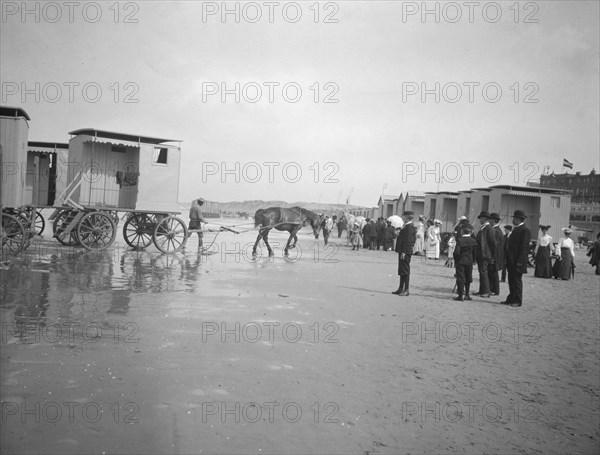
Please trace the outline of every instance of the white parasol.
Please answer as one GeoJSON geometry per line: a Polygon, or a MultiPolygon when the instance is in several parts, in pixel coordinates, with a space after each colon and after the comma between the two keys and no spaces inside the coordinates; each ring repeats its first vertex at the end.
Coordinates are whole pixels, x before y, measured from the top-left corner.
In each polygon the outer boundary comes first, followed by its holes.
{"type": "Polygon", "coordinates": [[[396,228],[402,228],[404,224],[404,223],[401,217],[397,215],[393,215],[388,218],[388,221],[390,221],[393,227],[394,226],[396,228]]]}

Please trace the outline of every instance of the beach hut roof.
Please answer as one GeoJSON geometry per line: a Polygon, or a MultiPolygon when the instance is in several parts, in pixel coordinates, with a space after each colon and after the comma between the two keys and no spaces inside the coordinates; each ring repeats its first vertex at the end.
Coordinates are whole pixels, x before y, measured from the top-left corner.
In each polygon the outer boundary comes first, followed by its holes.
{"type": "Polygon", "coordinates": [[[23,117],[27,120],[31,120],[28,114],[23,109],[18,107],[4,106],[0,106],[0,114],[1,116],[12,117],[23,117]]]}
{"type": "Polygon", "coordinates": [[[38,149],[42,149],[39,151],[48,151],[48,149],[61,149],[68,150],[70,146],[66,143],[44,142],[34,141],[29,141],[27,146],[28,151],[35,151],[38,149]]]}
{"type": "Polygon", "coordinates": [[[167,142],[183,142],[178,139],[173,139],[159,138],[141,135],[129,134],[89,128],[83,128],[85,129],[80,129],[69,132],[70,135],[88,135],[97,138],[110,139],[112,140],[123,141],[152,144],[161,144],[167,142]]]}
{"type": "Polygon", "coordinates": [[[523,186],[501,185],[497,185],[492,187],[488,190],[495,189],[504,189],[509,190],[510,194],[519,195],[529,195],[533,194],[546,193],[560,195],[567,195],[571,193],[571,191],[553,188],[523,186]]]}

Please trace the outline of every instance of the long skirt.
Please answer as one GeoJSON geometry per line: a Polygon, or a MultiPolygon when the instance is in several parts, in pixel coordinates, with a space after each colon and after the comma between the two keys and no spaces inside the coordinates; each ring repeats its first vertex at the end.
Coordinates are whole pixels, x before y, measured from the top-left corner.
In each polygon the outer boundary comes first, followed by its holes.
{"type": "Polygon", "coordinates": [[[416,236],[416,241],[413,250],[414,254],[422,254],[424,249],[424,237],[419,235],[416,236]]]}
{"type": "Polygon", "coordinates": [[[539,246],[535,259],[535,269],[534,276],[542,278],[552,278],[552,268],[550,252],[550,245],[546,246],[539,246]]]}
{"type": "Polygon", "coordinates": [[[426,258],[435,259],[439,259],[440,251],[440,244],[438,243],[433,244],[428,241],[426,243],[426,258]]]}
{"type": "Polygon", "coordinates": [[[573,257],[569,248],[561,248],[561,258],[556,260],[553,269],[554,278],[565,280],[569,280],[571,277],[571,273],[573,261],[573,257]]]}

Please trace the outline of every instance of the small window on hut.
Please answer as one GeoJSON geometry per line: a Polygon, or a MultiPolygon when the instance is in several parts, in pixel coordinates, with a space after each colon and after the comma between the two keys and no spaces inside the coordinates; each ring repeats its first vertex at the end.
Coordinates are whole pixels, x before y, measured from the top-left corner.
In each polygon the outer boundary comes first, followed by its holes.
{"type": "Polygon", "coordinates": [[[167,155],[168,149],[166,148],[161,148],[157,147],[154,149],[153,164],[162,164],[166,165],[167,163],[167,155]]]}
{"type": "Polygon", "coordinates": [[[126,153],[126,148],[124,145],[118,144],[113,144],[111,148],[111,151],[117,153],[126,153]]]}
{"type": "Polygon", "coordinates": [[[551,202],[551,207],[554,208],[560,208],[560,197],[552,197],[550,198],[551,202]]]}

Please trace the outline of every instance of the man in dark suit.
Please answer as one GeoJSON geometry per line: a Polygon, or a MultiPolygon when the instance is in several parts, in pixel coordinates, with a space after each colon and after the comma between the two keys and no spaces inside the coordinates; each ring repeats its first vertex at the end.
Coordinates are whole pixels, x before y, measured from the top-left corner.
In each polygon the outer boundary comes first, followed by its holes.
{"type": "Polygon", "coordinates": [[[488,275],[490,286],[490,291],[492,295],[499,295],[500,291],[498,273],[502,270],[504,262],[504,236],[500,227],[500,216],[496,213],[491,213],[490,217],[493,223],[493,226],[492,230],[495,236],[496,246],[494,262],[488,265],[488,275]]]}
{"type": "Polygon", "coordinates": [[[503,241],[503,260],[502,267],[501,282],[505,282],[506,280],[507,271],[506,264],[506,250],[508,243],[508,238],[512,230],[512,226],[510,225],[505,225],[504,228],[505,234],[504,232],[503,241]]]}
{"type": "Polygon", "coordinates": [[[513,217],[513,223],[514,227],[507,241],[506,254],[506,263],[508,274],[509,294],[505,301],[501,302],[514,307],[518,307],[522,306],[522,275],[527,272],[529,246],[531,237],[530,230],[523,224],[526,217],[525,213],[520,210],[515,210],[513,217]]]}
{"type": "Polygon", "coordinates": [[[490,286],[488,272],[489,265],[495,263],[496,249],[496,238],[492,228],[489,222],[490,216],[487,211],[482,211],[478,217],[481,226],[477,234],[476,239],[478,245],[476,249],[476,258],[478,267],[479,279],[479,292],[473,294],[485,298],[490,298],[490,286]]]}
{"type": "Polygon", "coordinates": [[[410,268],[410,262],[416,240],[416,228],[413,223],[414,212],[410,211],[405,211],[402,216],[404,223],[405,223],[396,240],[396,245],[395,250],[398,254],[398,274],[400,277],[399,289],[391,293],[401,296],[409,296],[410,268]]]}

